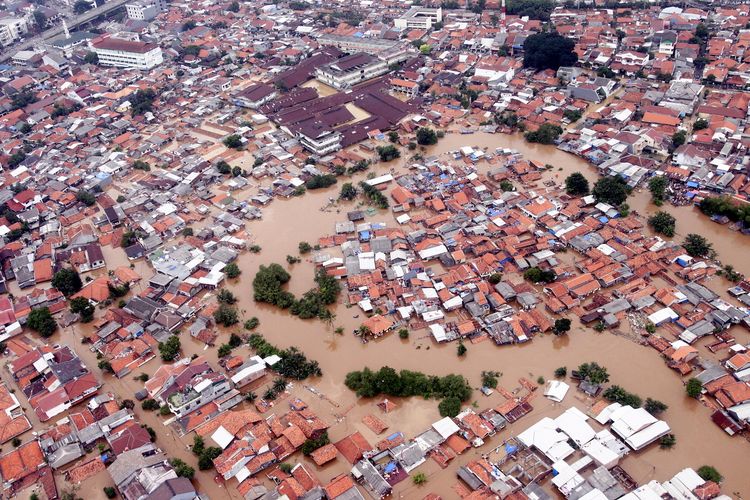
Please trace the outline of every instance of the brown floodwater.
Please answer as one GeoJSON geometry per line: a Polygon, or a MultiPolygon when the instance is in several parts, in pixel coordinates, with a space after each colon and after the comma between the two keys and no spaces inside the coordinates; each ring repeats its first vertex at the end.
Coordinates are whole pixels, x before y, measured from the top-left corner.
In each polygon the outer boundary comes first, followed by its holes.
{"type": "MultiPolygon", "coordinates": [[[[243,276],[227,285],[239,299],[238,307],[244,319],[255,316],[260,319],[259,332],[279,347],[296,346],[320,363],[324,377],[307,381],[325,394],[328,400],[320,399],[297,382],[289,392],[307,401],[332,427],[329,434],[334,441],[358,429],[373,444],[381,439],[361,423],[361,417],[372,412],[391,426],[385,435],[400,430],[411,438],[439,418],[437,402],[413,398],[399,402],[398,410],[385,416],[375,407],[376,400],[359,400],[342,383],[347,372],[368,366],[376,369],[384,365],[436,374],[461,373],[478,389],[482,370],[501,371],[500,385],[510,391],[520,387],[519,378],[552,377],[555,368],[565,366],[570,370],[584,362],[596,361],[608,368],[612,381],[641,396],[658,399],[670,406],[663,416],[675,433],[678,444],[669,452],[654,446],[625,458],[624,467],[640,483],[655,479],[664,481],[683,468],[712,464],[724,475],[723,493],[750,496],[750,486],[744,477],[749,445],[742,437],[730,438],[709,420],[710,411],[685,395],[679,376],[667,368],[657,352],[621,337],[581,327],[577,322],[567,337],[540,336],[525,345],[497,347],[491,341],[468,345],[467,356],[457,357],[455,344],[435,345],[426,330],[412,331],[408,341],[393,335],[364,345],[351,333],[364,318],[358,308],[338,304],[334,309],[336,317],[331,325],[315,320],[304,321],[275,308],[253,302],[251,279],[261,264],[282,263],[292,275],[288,290],[299,295],[313,286],[314,267],[308,259],[296,265],[286,266],[286,255],[298,255],[298,243],[304,240],[314,244],[319,237],[334,233],[334,223],[345,219],[347,211],[359,206],[354,202],[329,206],[329,198],[337,196],[339,187],[309,192],[301,197],[275,201],[263,209],[263,219],[246,224],[251,241],[263,247],[259,254],[243,253],[238,260],[243,276]],[[334,334],[335,326],[343,326],[345,335],[334,334]]],[[[554,404],[539,394],[532,401],[535,410],[485,444],[458,457],[443,471],[431,459],[419,469],[429,475],[427,484],[417,488],[408,479],[397,485],[393,495],[402,498],[420,498],[430,492],[440,493],[443,498],[459,498],[452,488],[457,481],[456,468],[492,449],[509,436],[515,435],[544,416],[554,416],[573,404],[584,410],[592,403],[573,390],[561,404],[554,404]]],[[[572,171],[580,171],[594,181],[596,171],[583,160],[549,146],[527,144],[521,136],[478,134],[449,134],[425,153],[441,156],[464,145],[490,148],[512,148],[532,160],[552,164],[555,168],[544,175],[560,181],[572,171]]],[[[710,236],[721,258],[746,273],[750,267],[739,258],[741,243],[736,239],[739,235],[712,223],[688,207],[668,208],[678,219],[678,232],[699,232],[710,236]]],[[[136,418],[157,430],[159,447],[171,457],[178,457],[195,466],[197,461],[188,448],[193,436],[179,436],[163,424],[164,418],[135,406],[136,418]]],[[[90,325],[76,325],[62,330],[51,339],[72,346],[93,371],[98,371],[96,356],[80,343],[81,335],[89,332],[90,325]]],[[[195,487],[212,498],[241,498],[231,482],[228,488],[214,480],[213,473],[196,470],[195,487]]],[[[104,390],[129,398],[143,386],[133,375],[120,380],[103,374],[104,390]]],[[[183,354],[202,354],[216,365],[216,348],[204,349],[204,345],[182,334],[183,354]]],[[[342,457],[321,469],[309,464],[323,482],[351,468],[342,457]]],[[[101,488],[108,478],[100,475],[84,483],[85,497],[104,498],[101,488]]],[[[488,398],[475,391],[473,397],[478,410],[499,405],[504,400],[497,392],[488,398]]],[[[104,249],[109,268],[129,264],[121,250],[104,249]]],[[[370,172],[400,171],[410,162],[405,158],[390,164],[374,164],[370,172]]],[[[649,210],[647,194],[638,193],[629,200],[632,208],[643,213],[649,210]]],[[[398,225],[389,211],[380,211],[367,221],[384,221],[392,228],[398,225]]],[[[161,363],[157,358],[141,368],[151,375],[161,363]]],[[[147,279],[152,273],[142,260],[135,267],[147,279]]],[[[224,343],[235,328],[222,330],[216,345],[224,343]]],[[[272,378],[267,376],[254,391],[260,394],[272,378]]],[[[285,401],[278,401],[275,411],[287,411],[285,401]]],[[[338,256],[338,249],[322,249],[323,253],[338,256]]],[[[234,194],[240,199],[255,188],[234,194]]],[[[61,480],[57,482],[62,491],[70,487],[61,480]]],[[[737,339],[747,343],[745,331],[737,339]]],[[[298,453],[288,461],[303,460],[298,453]]],[[[208,219],[194,226],[212,224],[208,219]]],[[[251,353],[244,346],[240,352],[251,353]]]]}

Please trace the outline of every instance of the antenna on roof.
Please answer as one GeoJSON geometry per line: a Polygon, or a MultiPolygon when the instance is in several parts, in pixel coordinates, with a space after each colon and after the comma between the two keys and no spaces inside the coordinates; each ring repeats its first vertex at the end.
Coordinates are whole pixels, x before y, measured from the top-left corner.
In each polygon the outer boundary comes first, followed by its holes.
{"type": "Polygon", "coordinates": [[[62,23],[65,36],[66,39],[70,39],[71,37],[67,24],[65,19],[63,19],[62,23]]]}

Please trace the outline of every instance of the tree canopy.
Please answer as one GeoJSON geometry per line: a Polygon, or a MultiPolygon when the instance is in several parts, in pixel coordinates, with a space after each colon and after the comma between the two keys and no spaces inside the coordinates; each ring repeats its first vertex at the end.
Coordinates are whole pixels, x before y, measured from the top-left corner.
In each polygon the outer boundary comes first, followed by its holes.
{"type": "Polygon", "coordinates": [[[674,236],[675,231],[676,219],[670,213],[663,211],[658,211],[648,219],[649,226],[657,233],[670,237],[674,236]]]}
{"type": "Polygon", "coordinates": [[[432,129],[428,127],[420,127],[416,133],[417,143],[420,145],[433,145],[438,142],[438,138],[436,132],[432,129]]]}
{"type": "Polygon", "coordinates": [[[578,196],[587,195],[589,192],[589,182],[583,174],[579,172],[574,172],[567,177],[565,181],[566,193],[572,196],[578,196]]]}
{"type": "Polygon", "coordinates": [[[544,123],[539,126],[537,130],[533,131],[529,131],[524,134],[525,139],[529,142],[544,144],[554,144],[558,137],[562,134],[563,130],[560,126],[550,123],[544,123]]]}
{"type": "Polygon", "coordinates": [[[33,308],[27,319],[27,326],[33,330],[34,330],[44,337],[48,337],[52,335],[58,327],[48,308],[46,307],[33,308]]]}
{"type": "Polygon", "coordinates": [[[598,202],[604,202],[614,206],[618,206],[626,200],[628,195],[628,190],[626,186],[626,182],[620,177],[606,176],[599,179],[595,184],[592,193],[598,202]]]}
{"type": "Polygon", "coordinates": [[[572,40],[562,36],[556,32],[544,32],[532,35],[527,38],[524,43],[524,56],[523,63],[524,67],[534,68],[538,70],[551,69],[556,70],[563,66],[571,66],[577,62],[577,57],[573,50],[575,45],[572,40]]]}
{"type": "Polygon", "coordinates": [[[686,237],[682,244],[688,254],[689,255],[695,257],[703,257],[712,256],[713,252],[712,244],[707,239],[701,235],[693,233],[689,233],[686,237]]]}
{"type": "Polygon", "coordinates": [[[82,287],[82,282],[78,273],[74,270],[70,268],[61,268],[54,276],[51,285],[66,296],[69,296],[79,291],[82,287]]]}

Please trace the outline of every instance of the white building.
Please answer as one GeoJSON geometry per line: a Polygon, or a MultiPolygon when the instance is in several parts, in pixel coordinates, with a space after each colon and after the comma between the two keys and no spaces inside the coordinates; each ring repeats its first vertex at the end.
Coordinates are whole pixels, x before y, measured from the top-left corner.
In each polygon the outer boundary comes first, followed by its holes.
{"type": "Polygon", "coordinates": [[[9,45],[17,40],[26,33],[28,32],[28,26],[27,21],[23,18],[14,17],[10,18],[0,19],[0,45],[9,45]]]}
{"type": "Polygon", "coordinates": [[[374,56],[366,53],[360,52],[339,59],[327,65],[322,66],[316,69],[316,75],[317,79],[328,85],[338,89],[346,89],[357,84],[371,79],[386,73],[390,64],[387,59],[374,56]]]}
{"type": "Polygon", "coordinates": [[[442,22],[442,8],[431,8],[416,6],[411,8],[400,17],[394,20],[394,24],[395,28],[404,29],[430,29],[436,23],[442,22]]]}
{"type": "Polygon", "coordinates": [[[154,68],[163,62],[162,50],[156,44],[137,41],[132,41],[114,38],[105,38],[92,42],[91,47],[97,55],[99,60],[99,64],[123,68],[148,69],[154,68]]]}
{"type": "Polygon", "coordinates": [[[135,20],[142,20],[147,21],[153,19],[162,11],[166,10],[167,6],[165,0],[140,0],[132,3],[126,4],[126,11],[129,18],[135,20]]]}

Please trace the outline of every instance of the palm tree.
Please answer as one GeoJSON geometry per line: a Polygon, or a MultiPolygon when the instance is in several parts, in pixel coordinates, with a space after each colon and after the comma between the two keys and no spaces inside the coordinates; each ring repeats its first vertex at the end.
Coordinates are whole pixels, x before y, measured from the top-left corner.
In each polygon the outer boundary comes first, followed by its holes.
{"type": "Polygon", "coordinates": [[[273,384],[273,388],[276,392],[280,392],[286,389],[287,384],[285,380],[283,378],[279,377],[274,380],[273,384]]]}

